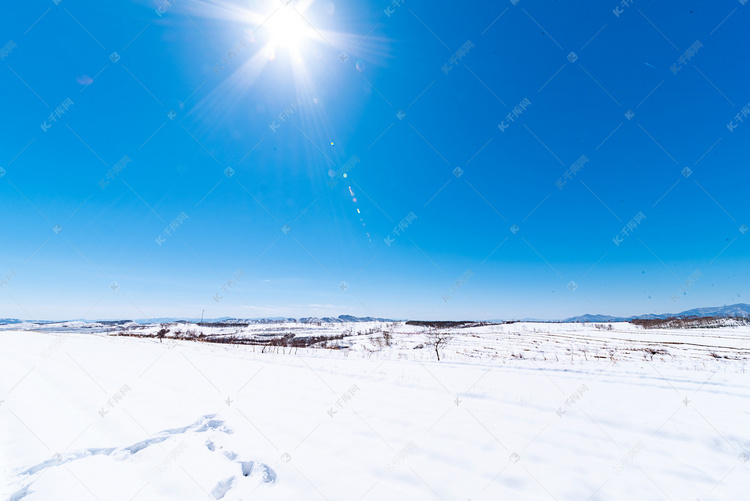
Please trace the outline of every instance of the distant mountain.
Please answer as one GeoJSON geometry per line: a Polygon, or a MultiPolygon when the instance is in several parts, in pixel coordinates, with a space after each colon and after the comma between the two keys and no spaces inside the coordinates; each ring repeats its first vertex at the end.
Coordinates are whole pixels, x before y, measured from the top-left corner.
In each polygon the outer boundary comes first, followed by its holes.
{"type": "MultiPolygon", "coordinates": [[[[358,317],[350,315],[341,315],[337,317],[308,317],[298,318],[285,317],[243,318],[224,317],[207,319],[203,319],[203,323],[213,323],[236,324],[240,323],[249,324],[259,324],[285,322],[314,323],[370,322],[373,321],[390,322],[395,321],[390,319],[369,317],[358,317]]],[[[198,323],[202,320],[195,318],[162,317],[158,318],[137,319],[136,322],[142,324],[185,322],[198,323]]]]}
{"type": "MultiPolygon", "coordinates": [[[[284,322],[317,323],[371,322],[375,321],[386,322],[391,322],[396,321],[391,319],[370,317],[358,317],[350,315],[341,315],[337,317],[307,317],[298,319],[289,317],[270,317],[246,319],[230,317],[208,318],[203,319],[203,323],[226,324],[260,324],[284,322]]],[[[11,318],[0,318],[0,325],[19,324],[19,323],[52,324],[71,322],[75,322],[96,323],[106,325],[119,325],[134,322],[140,324],[175,323],[178,322],[197,323],[201,322],[201,318],[169,317],[157,317],[153,318],[145,318],[133,320],[86,320],[85,319],[58,321],[22,320],[11,318]]]]}
{"type": "Polygon", "coordinates": [[[333,323],[356,322],[371,322],[375,321],[384,322],[393,322],[394,320],[390,319],[370,317],[359,317],[348,315],[341,315],[338,317],[325,317],[321,318],[313,317],[300,318],[298,321],[302,323],[315,323],[319,322],[324,323],[333,323]]]}
{"type": "Polygon", "coordinates": [[[719,307],[698,308],[682,312],[679,316],[701,316],[736,317],[742,317],[746,318],[750,317],[750,304],[742,303],[719,307]]]}
{"type": "Polygon", "coordinates": [[[148,318],[136,319],[135,322],[142,324],[169,323],[181,322],[192,323],[220,323],[234,324],[239,323],[263,323],[285,321],[289,321],[293,322],[297,319],[282,317],[273,317],[249,319],[245,319],[230,317],[206,318],[202,319],[197,317],[193,318],[181,317],[157,317],[153,318],[148,318]]]}
{"type": "MultiPolygon", "coordinates": [[[[750,318],[750,304],[739,303],[737,304],[714,307],[696,308],[678,313],[646,314],[635,316],[621,317],[599,314],[586,314],[565,319],[560,321],[568,323],[622,322],[637,319],[663,319],[673,317],[683,318],[688,317],[739,317],[750,318]]],[[[203,319],[203,323],[246,324],[260,324],[284,322],[313,323],[346,323],[369,322],[393,322],[399,320],[375,317],[360,317],[349,315],[341,315],[337,317],[305,317],[301,318],[277,317],[272,317],[245,319],[229,317],[203,319]]],[[[140,324],[170,323],[181,322],[199,323],[201,318],[160,317],[156,318],[137,319],[133,322],[140,324]]],[[[27,322],[39,324],[62,323],[57,321],[22,320],[11,318],[0,318],[0,325],[17,324],[27,322]]],[[[106,325],[117,325],[132,322],[128,320],[92,321],[82,320],[77,320],[81,322],[98,323],[106,325]]],[[[516,321],[527,322],[548,322],[551,320],[536,320],[529,318],[524,318],[516,321]]],[[[502,323],[508,320],[482,320],[489,323],[502,323]]]]}
{"type": "Polygon", "coordinates": [[[673,317],[683,318],[688,317],[739,317],[750,318],[750,304],[742,303],[717,307],[696,308],[678,313],[646,314],[638,316],[622,317],[615,317],[607,315],[596,315],[588,314],[569,318],[564,320],[564,322],[580,323],[589,322],[608,322],[627,321],[635,319],[661,319],[673,317]]]}
{"type": "Polygon", "coordinates": [[[633,317],[626,318],[610,316],[611,315],[604,315],[586,314],[579,316],[573,317],[563,320],[563,322],[574,323],[606,322],[611,322],[626,321],[632,318],[637,318],[633,317]]]}

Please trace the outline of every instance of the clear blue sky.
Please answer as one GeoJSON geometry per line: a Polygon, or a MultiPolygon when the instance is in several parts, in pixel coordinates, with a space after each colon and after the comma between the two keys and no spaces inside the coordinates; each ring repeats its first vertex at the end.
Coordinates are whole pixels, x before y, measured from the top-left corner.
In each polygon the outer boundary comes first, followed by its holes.
{"type": "Polygon", "coordinates": [[[747,301],[750,272],[748,257],[748,145],[750,141],[750,58],[746,47],[750,7],[737,1],[635,2],[451,2],[324,1],[206,2],[38,0],[6,3],[0,22],[0,99],[2,103],[0,154],[0,317],[47,319],[179,316],[237,317],[356,315],[430,319],[559,318],[585,313],[631,315],[747,301]]]}

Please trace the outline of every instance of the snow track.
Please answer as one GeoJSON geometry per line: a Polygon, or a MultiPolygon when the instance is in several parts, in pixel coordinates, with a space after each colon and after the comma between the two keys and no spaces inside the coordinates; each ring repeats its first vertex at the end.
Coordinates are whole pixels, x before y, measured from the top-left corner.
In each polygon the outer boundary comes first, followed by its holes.
{"type": "MultiPolygon", "coordinates": [[[[19,501],[33,493],[33,483],[48,469],[62,467],[66,464],[95,456],[105,456],[115,461],[137,461],[140,453],[149,448],[167,441],[174,441],[181,436],[200,433],[207,433],[216,439],[216,434],[231,434],[232,432],[225,426],[224,421],[213,415],[205,415],[190,425],[180,428],[170,429],[154,434],[149,438],[125,447],[97,448],[90,448],[59,454],[36,465],[16,473],[16,477],[22,485],[10,495],[9,501],[19,501]]],[[[209,459],[226,463],[220,456],[234,464],[229,468],[240,473],[217,482],[211,492],[214,499],[223,499],[230,490],[238,485],[238,477],[252,477],[257,483],[272,484],[276,482],[276,473],[268,466],[259,462],[237,460],[239,454],[226,449],[222,453],[209,459]]],[[[210,452],[218,454],[213,441],[209,437],[206,441],[206,447],[210,452]]],[[[156,471],[161,471],[157,466],[156,471]]]]}

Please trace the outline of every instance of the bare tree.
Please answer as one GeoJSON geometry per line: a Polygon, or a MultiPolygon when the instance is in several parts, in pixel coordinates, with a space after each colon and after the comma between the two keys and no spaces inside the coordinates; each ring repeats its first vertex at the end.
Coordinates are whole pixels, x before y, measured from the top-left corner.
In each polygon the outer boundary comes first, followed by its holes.
{"type": "Polygon", "coordinates": [[[440,350],[451,339],[451,335],[447,333],[437,332],[432,333],[428,334],[428,340],[426,343],[427,346],[433,347],[436,353],[437,359],[440,362],[440,350]]]}
{"type": "Polygon", "coordinates": [[[156,333],[156,337],[158,338],[161,343],[163,341],[162,340],[169,331],[169,329],[165,326],[169,324],[161,324],[161,329],[156,333]]]}

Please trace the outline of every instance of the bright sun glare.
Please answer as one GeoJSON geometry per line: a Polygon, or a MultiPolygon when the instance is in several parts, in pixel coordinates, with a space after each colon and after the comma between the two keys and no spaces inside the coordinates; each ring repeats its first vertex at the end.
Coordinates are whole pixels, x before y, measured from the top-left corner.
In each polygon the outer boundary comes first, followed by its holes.
{"type": "Polygon", "coordinates": [[[229,79],[223,84],[233,92],[241,92],[271,64],[279,71],[287,71],[291,76],[295,86],[300,91],[314,85],[308,64],[326,57],[333,61],[357,40],[355,36],[331,30],[331,25],[335,23],[333,4],[327,0],[326,5],[316,9],[310,9],[318,0],[254,0],[252,7],[243,4],[252,3],[245,0],[192,0],[195,4],[191,11],[195,15],[208,18],[217,18],[228,23],[237,22],[243,24],[245,38],[252,46],[254,51],[233,74],[236,78],[229,79]],[[224,5],[225,9],[217,9],[217,5],[224,5]],[[280,58],[282,63],[273,63],[280,58]]]}
{"type": "Polygon", "coordinates": [[[310,28],[300,14],[293,9],[289,8],[282,8],[273,14],[266,24],[271,36],[273,44],[277,46],[292,49],[298,48],[303,39],[309,36],[310,28]]]}

